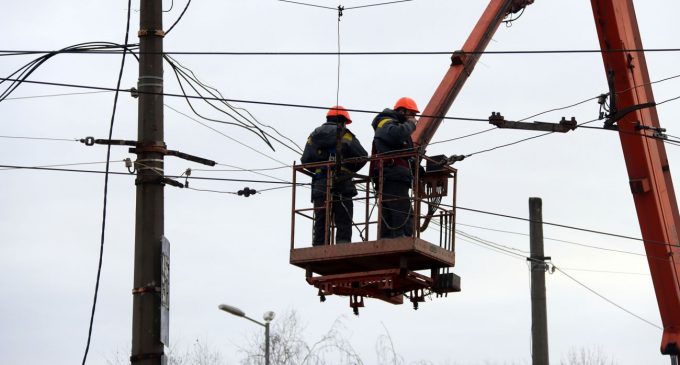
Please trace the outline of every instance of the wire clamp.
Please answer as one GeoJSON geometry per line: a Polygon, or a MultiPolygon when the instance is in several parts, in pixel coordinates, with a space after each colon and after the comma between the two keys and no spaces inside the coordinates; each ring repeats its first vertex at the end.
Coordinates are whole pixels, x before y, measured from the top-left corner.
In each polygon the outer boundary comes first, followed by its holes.
{"type": "Polygon", "coordinates": [[[133,295],[149,293],[161,293],[161,287],[159,286],[151,285],[147,285],[147,286],[135,288],[132,289],[132,293],[133,295]]]}
{"type": "Polygon", "coordinates": [[[138,32],[138,37],[153,36],[159,37],[163,38],[165,36],[165,32],[163,30],[157,29],[150,29],[152,30],[144,29],[140,29],[138,32]]]}

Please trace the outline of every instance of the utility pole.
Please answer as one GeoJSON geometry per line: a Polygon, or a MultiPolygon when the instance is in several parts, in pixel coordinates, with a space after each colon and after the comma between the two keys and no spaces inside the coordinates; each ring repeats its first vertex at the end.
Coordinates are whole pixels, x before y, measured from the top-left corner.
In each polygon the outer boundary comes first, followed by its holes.
{"type": "Polygon", "coordinates": [[[140,0],[139,61],[138,98],[138,142],[136,150],[137,155],[136,201],[136,213],[132,337],[131,364],[152,365],[165,364],[164,346],[168,345],[167,334],[168,306],[167,301],[167,268],[169,264],[167,260],[167,242],[164,237],[164,154],[166,148],[163,131],[163,55],[162,0],[140,0]]]}
{"type": "Polygon", "coordinates": [[[548,339],[546,298],[545,275],[547,268],[545,261],[551,259],[544,256],[543,241],[542,218],[542,200],[533,196],[529,200],[530,222],[530,257],[529,259],[531,271],[531,297],[532,319],[532,365],[549,365],[548,339]]]}

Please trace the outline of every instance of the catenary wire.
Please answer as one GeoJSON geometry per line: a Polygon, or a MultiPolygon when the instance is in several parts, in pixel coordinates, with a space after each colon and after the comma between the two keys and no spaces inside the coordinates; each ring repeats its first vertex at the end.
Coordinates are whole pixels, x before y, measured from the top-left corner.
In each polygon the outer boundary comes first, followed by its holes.
{"type": "Polygon", "coordinates": [[[14,136],[0,135],[0,138],[11,139],[15,139],[36,140],[57,141],[79,142],[79,139],[54,138],[48,137],[41,137],[19,136],[14,136]]]}
{"type": "MultiPolygon", "coordinates": [[[[622,250],[616,249],[607,248],[578,242],[546,237],[543,239],[547,240],[563,243],[579,246],[587,248],[600,250],[619,253],[637,256],[642,257],[647,257],[647,255],[640,253],[622,250]]],[[[456,222],[456,226],[457,225],[475,228],[491,231],[510,234],[526,236],[531,236],[526,233],[516,232],[485,227],[456,222]]],[[[666,257],[664,260],[668,260],[666,257]]]]}
{"type": "MultiPolygon", "coordinates": [[[[669,53],[680,52],[680,48],[648,48],[646,49],[612,49],[608,50],[590,49],[546,50],[522,50],[488,51],[457,51],[458,54],[475,55],[524,55],[598,53],[627,53],[642,52],[651,53],[656,52],[660,53],[669,52],[669,53]]],[[[184,55],[217,56],[336,56],[338,52],[304,51],[291,51],[285,52],[263,51],[164,51],[162,52],[145,52],[149,54],[184,55]]],[[[71,53],[86,54],[119,54],[123,51],[101,50],[0,50],[0,57],[21,55],[58,53],[63,54],[71,53]]],[[[444,51],[347,51],[340,53],[344,56],[379,56],[402,55],[410,56],[413,55],[450,55],[453,53],[449,50],[444,51]]],[[[327,9],[337,11],[337,8],[326,7],[327,9]]],[[[139,44],[131,44],[128,46],[136,46],[139,44]]]]}
{"type": "MultiPolygon", "coordinates": [[[[101,272],[103,261],[103,253],[105,241],[105,235],[108,191],[109,172],[110,168],[111,145],[107,145],[106,160],[104,179],[103,203],[100,246],[99,256],[96,280],[93,301],[88,331],[86,346],[82,362],[82,365],[86,363],[92,336],[93,325],[101,276],[101,272]]],[[[112,138],[114,124],[117,106],[119,91],[115,91],[109,130],[108,139],[112,138]]],[[[127,48],[124,48],[117,81],[116,90],[120,89],[125,63],[127,48]]],[[[131,9],[131,0],[128,0],[127,18],[125,32],[125,39],[124,44],[128,43],[131,9]]]]}
{"type": "MultiPolygon", "coordinates": [[[[154,95],[161,95],[171,97],[201,99],[220,101],[235,102],[249,104],[264,105],[297,108],[327,110],[328,106],[319,106],[300,104],[271,102],[241,99],[233,99],[209,97],[205,97],[186,95],[171,93],[163,93],[145,92],[145,94],[154,95]]],[[[109,91],[116,91],[116,89],[107,87],[53,82],[29,80],[23,80],[24,83],[37,84],[53,86],[87,89],[109,91]]],[[[420,117],[425,117],[440,118],[446,120],[452,120],[473,121],[488,122],[488,118],[479,118],[457,117],[446,116],[420,115],[420,117]]],[[[346,109],[351,112],[376,114],[380,111],[361,109],[346,109]]],[[[18,81],[17,79],[7,78],[0,78],[0,81],[18,81]]],[[[680,96],[665,100],[664,103],[680,99],[680,96]]],[[[126,92],[132,92],[128,89],[119,89],[119,91],[126,92]]],[[[599,120],[594,118],[591,122],[599,120]]]]}
{"type": "Polygon", "coordinates": [[[413,0],[395,0],[397,1],[393,1],[378,3],[363,5],[348,7],[347,7],[343,10],[350,10],[364,8],[388,5],[406,2],[415,1],[413,0]]]}
{"type": "MultiPolygon", "coordinates": [[[[233,99],[210,97],[204,97],[171,93],[160,93],[136,91],[141,94],[154,95],[161,95],[169,97],[200,99],[241,103],[247,104],[262,105],[286,107],[308,109],[327,110],[328,106],[318,106],[301,104],[285,103],[238,99],[233,99]]],[[[23,80],[24,83],[63,87],[108,91],[117,91],[113,88],[100,86],[92,86],[77,84],[62,83],[30,80],[23,80]]],[[[428,117],[439,118],[447,120],[475,121],[484,122],[488,122],[488,118],[478,118],[456,117],[447,116],[419,115],[422,117],[428,117]]],[[[345,108],[350,112],[374,114],[380,113],[381,111],[361,109],[351,109],[345,108]]],[[[16,79],[8,78],[0,78],[0,81],[17,81],[16,79]]],[[[131,93],[131,89],[118,89],[118,91],[131,93]]]]}
{"type": "MultiPolygon", "coordinates": [[[[104,161],[100,161],[102,162],[89,162],[71,163],[53,164],[47,165],[33,166],[31,167],[40,168],[63,167],[74,166],[92,165],[97,164],[105,164],[108,162],[104,161]]],[[[21,169],[26,167],[2,167],[4,168],[0,168],[0,171],[4,171],[21,169]]],[[[109,162],[123,162],[126,160],[113,160],[109,162]]]]}
{"type": "MultiPolygon", "coordinates": [[[[178,179],[183,178],[191,180],[217,181],[238,182],[260,183],[267,184],[279,184],[292,185],[292,182],[284,181],[271,181],[263,180],[241,179],[206,177],[191,176],[187,177],[180,175],[162,175],[167,178],[178,179]]],[[[97,174],[104,174],[106,171],[96,170],[68,169],[60,168],[14,165],[1,164],[0,168],[8,168],[14,170],[38,170],[56,172],[86,173],[97,174]]],[[[109,172],[110,175],[118,175],[133,176],[128,172],[109,172]]],[[[307,183],[296,183],[300,186],[311,185],[307,183]]]]}
{"type": "MultiPolygon", "coordinates": [[[[673,247],[680,247],[680,245],[671,243],[652,240],[647,240],[640,238],[625,235],[578,227],[556,223],[540,221],[541,224],[552,226],[568,229],[603,235],[637,241],[673,247]]],[[[532,222],[532,220],[528,218],[524,218],[510,215],[492,212],[476,209],[459,206],[454,206],[441,203],[440,206],[453,207],[462,210],[483,214],[524,221],[528,222],[532,222]]]]}
{"type": "Polygon", "coordinates": [[[563,270],[557,266],[553,265],[554,268],[565,276],[592,293],[611,304],[629,314],[654,327],[662,330],[663,328],[656,324],[638,315],[616,303],[583,283],[567,273],[563,270]]]}
{"type": "MultiPolygon", "coordinates": [[[[605,296],[601,294],[565,272],[560,268],[551,263],[553,268],[561,273],[587,290],[614,306],[652,326],[659,329],[663,329],[655,323],[645,319],[613,301],[605,296]]],[[[514,252],[510,251],[490,245],[486,243],[477,241],[482,245],[487,247],[491,247],[495,250],[501,251],[506,254],[519,258],[520,257],[530,261],[534,260],[529,257],[524,257],[514,252]]],[[[542,263],[543,261],[537,260],[542,263]]],[[[463,239],[463,241],[470,242],[467,241],[463,239]]]]}
{"type": "Polygon", "coordinates": [[[90,94],[109,93],[114,91],[105,90],[107,91],[94,91],[86,92],[64,93],[55,94],[37,95],[28,96],[14,97],[10,97],[3,99],[3,101],[12,100],[17,100],[30,99],[41,98],[60,97],[64,96],[85,95],[90,94]]]}
{"type": "Polygon", "coordinates": [[[599,273],[614,274],[633,275],[646,276],[650,276],[650,274],[648,273],[632,272],[621,271],[601,270],[594,269],[576,268],[567,268],[561,267],[562,270],[571,271],[577,271],[586,272],[599,273]]]}

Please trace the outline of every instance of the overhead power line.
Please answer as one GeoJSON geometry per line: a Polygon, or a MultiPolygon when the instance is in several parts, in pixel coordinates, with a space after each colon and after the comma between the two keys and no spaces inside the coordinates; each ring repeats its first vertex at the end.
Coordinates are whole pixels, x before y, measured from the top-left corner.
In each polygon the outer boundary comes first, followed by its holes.
{"type": "Polygon", "coordinates": [[[84,95],[91,94],[108,93],[114,91],[105,90],[103,91],[78,92],[70,93],[49,94],[43,95],[24,96],[18,97],[8,97],[2,100],[4,101],[9,100],[19,100],[28,99],[43,98],[58,97],[67,96],[84,95]]]}
{"type": "Polygon", "coordinates": [[[56,138],[45,137],[41,137],[19,136],[14,136],[0,135],[0,138],[11,139],[17,139],[36,140],[57,141],[59,141],[78,142],[80,140],[76,139],[56,138]]]}
{"type": "Polygon", "coordinates": [[[553,266],[554,268],[568,278],[592,293],[614,306],[646,323],[658,329],[662,330],[663,328],[656,324],[638,315],[616,303],[610,299],[606,297],[577,279],[570,275],[560,268],[554,265],[553,266]]]}
{"type": "MultiPolygon", "coordinates": [[[[190,176],[189,177],[178,175],[162,175],[167,178],[212,181],[243,182],[270,184],[277,184],[292,185],[292,182],[284,181],[273,181],[261,180],[243,179],[221,178],[190,176]]],[[[105,171],[95,170],[70,169],[34,166],[10,165],[1,164],[0,168],[4,168],[18,170],[37,170],[59,172],[86,173],[97,174],[102,174],[106,173],[105,171]]],[[[135,176],[127,172],[111,172],[110,170],[109,175],[116,175],[135,176]]],[[[298,186],[311,185],[308,183],[297,183],[298,186]]]]}
{"type": "MultiPolygon", "coordinates": [[[[275,106],[297,108],[323,110],[327,110],[329,106],[319,106],[300,104],[284,103],[240,99],[231,99],[214,97],[196,96],[171,93],[159,93],[147,92],[148,95],[161,95],[169,97],[196,99],[239,103],[261,105],[275,106]]],[[[20,81],[24,83],[64,87],[84,89],[108,91],[117,91],[131,93],[131,89],[118,89],[100,86],[92,86],[75,84],[29,80],[21,80],[10,78],[0,78],[0,81],[20,81]]],[[[441,118],[447,120],[456,120],[471,121],[488,122],[488,118],[473,118],[445,116],[423,115],[419,115],[422,117],[428,117],[441,118]]],[[[345,108],[351,112],[376,114],[380,112],[376,110],[354,109],[345,108]]],[[[140,94],[143,92],[135,91],[140,94]]]]}
{"type": "MultiPolygon", "coordinates": [[[[590,292],[596,295],[610,304],[622,310],[632,316],[658,329],[662,329],[660,326],[636,314],[603,295],[567,273],[562,269],[551,263],[551,266],[558,271],[590,292]]],[[[471,241],[463,239],[464,242],[472,243],[497,252],[503,254],[519,259],[532,261],[533,259],[514,252],[500,245],[487,240],[475,239],[476,237],[471,241]]]]}
{"type": "MultiPolygon", "coordinates": [[[[552,226],[568,229],[603,235],[637,241],[674,247],[680,247],[680,245],[671,243],[651,240],[619,234],[591,229],[572,226],[563,224],[541,221],[542,224],[552,226]]],[[[505,214],[458,206],[454,206],[441,203],[440,205],[477,213],[501,217],[510,219],[526,221],[527,222],[532,222],[532,220],[528,218],[519,217],[505,214]]]]}
{"type": "MultiPolygon", "coordinates": [[[[101,271],[103,262],[103,253],[105,241],[105,235],[107,212],[108,184],[109,180],[110,159],[111,152],[111,145],[107,145],[106,162],[104,174],[104,184],[103,199],[102,218],[99,255],[97,272],[91,314],[89,323],[87,340],[84,355],[82,361],[82,365],[86,364],[88,354],[91,341],[94,319],[96,308],[101,275],[101,271]]],[[[112,137],[117,107],[120,85],[121,85],[125,62],[127,48],[124,48],[119,69],[110,122],[110,126],[108,136],[109,141],[112,137]]],[[[124,44],[127,44],[129,36],[130,20],[131,16],[131,0],[128,0],[127,15],[124,44]]]]}
{"type": "MultiPolygon", "coordinates": [[[[145,54],[185,55],[208,56],[335,56],[339,54],[343,56],[396,56],[400,55],[409,56],[449,55],[453,53],[450,49],[443,51],[345,51],[341,52],[331,51],[179,51],[145,52],[145,54]]],[[[525,50],[473,51],[455,51],[459,54],[476,55],[536,55],[559,54],[585,54],[608,53],[633,53],[640,52],[651,53],[680,52],[680,48],[647,48],[645,49],[613,49],[609,50],[587,49],[543,50],[525,50]]],[[[0,57],[37,54],[97,54],[101,55],[112,54],[121,54],[122,51],[101,49],[103,50],[0,50],[0,57]]],[[[135,47],[139,44],[129,44],[128,47],[135,47]]],[[[337,8],[328,8],[337,12],[337,8]]]]}

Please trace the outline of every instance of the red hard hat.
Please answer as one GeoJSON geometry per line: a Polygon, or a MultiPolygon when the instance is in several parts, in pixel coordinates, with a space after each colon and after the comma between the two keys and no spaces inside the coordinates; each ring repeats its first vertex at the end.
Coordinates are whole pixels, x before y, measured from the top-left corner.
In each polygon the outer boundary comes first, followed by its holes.
{"type": "Polygon", "coordinates": [[[326,116],[327,118],[330,117],[334,117],[341,116],[345,118],[346,120],[346,124],[351,124],[352,122],[351,118],[348,112],[344,107],[340,106],[334,106],[329,109],[329,110],[326,116]]]}
{"type": "Polygon", "coordinates": [[[421,112],[419,111],[415,101],[411,98],[407,97],[401,97],[396,103],[393,109],[396,110],[400,108],[403,108],[417,113],[421,112]]]}

